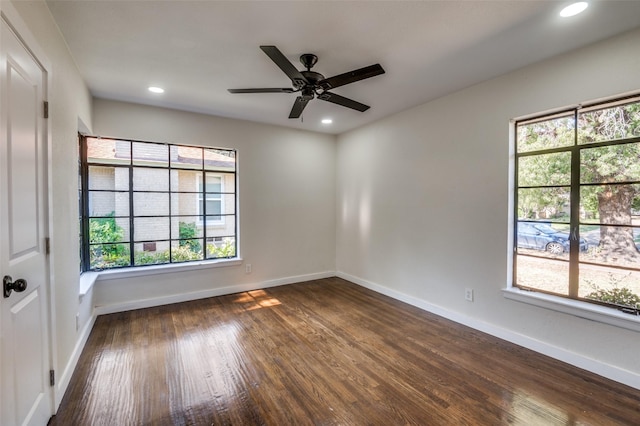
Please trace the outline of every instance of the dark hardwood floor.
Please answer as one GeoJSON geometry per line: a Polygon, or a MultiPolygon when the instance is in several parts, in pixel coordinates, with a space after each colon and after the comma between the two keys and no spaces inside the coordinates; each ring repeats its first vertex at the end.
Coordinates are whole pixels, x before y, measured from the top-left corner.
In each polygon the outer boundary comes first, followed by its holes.
{"type": "Polygon", "coordinates": [[[65,396],[52,425],[394,425],[640,425],[640,391],[603,378],[460,325],[337,278],[321,280],[98,317],[65,396]]]}

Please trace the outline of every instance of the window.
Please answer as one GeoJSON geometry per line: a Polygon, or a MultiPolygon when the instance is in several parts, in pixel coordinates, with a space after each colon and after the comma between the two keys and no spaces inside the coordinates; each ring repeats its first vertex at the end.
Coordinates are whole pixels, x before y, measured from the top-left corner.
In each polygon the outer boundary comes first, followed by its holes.
{"type": "Polygon", "coordinates": [[[567,111],[516,123],[515,190],[514,271],[513,285],[520,288],[613,307],[638,316],[640,309],[640,99],[636,97],[567,111]]]}
{"type": "MultiPolygon", "coordinates": [[[[198,179],[198,184],[196,190],[198,194],[198,201],[197,205],[199,218],[207,217],[207,225],[224,225],[224,216],[222,216],[224,199],[222,195],[224,192],[224,183],[223,176],[210,173],[207,173],[205,178],[206,184],[203,189],[202,177],[198,179]],[[206,199],[206,203],[202,202],[206,199]]],[[[201,219],[200,224],[203,223],[201,219]]]]}
{"type": "Polygon", "coordinates": [[[236,257],[237,216],[236,211],[236,154],[234,150],[90,137],[80,137],[80,181],[81,257],[82,271],[124,267],[172,263],[236,257]]]}

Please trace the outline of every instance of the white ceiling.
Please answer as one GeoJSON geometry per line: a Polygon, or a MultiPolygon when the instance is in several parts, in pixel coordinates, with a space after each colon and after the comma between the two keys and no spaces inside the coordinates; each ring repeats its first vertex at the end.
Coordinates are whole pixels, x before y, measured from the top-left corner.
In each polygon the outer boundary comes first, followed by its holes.
{"type": "Polygon", "coordinates": [[[148,104],[335,134],[343,132],[521,67],[640,26],[640,1],[593,1],[583,14],[570,18],[559,18],[558,11],[570,2],[515,0],[491,1],[215,1],[211,0],[135,1],[47,0],[48,4],[94,97],[148,104]],[[287,118],[297,94],[229,94],[227,88],[272,87],[291,87],[290,79],[259,49],[259,45],[276,45],[298,69],[304,69],[297,58],[303,53],[314,53],[320,58],[313,70],[328,77],[376,63],[384,67],[386,74],[338,88],[334,92],[369,105],[371,109],[362,113],[320,100],[311,101],[303,113],[304,121],[287,118]],[[149,85],[162,86],[167,92],[158,96],[147,91],[149,85]],[[334,120],[329,126],[319,123],[326,116],[334,120]]]}

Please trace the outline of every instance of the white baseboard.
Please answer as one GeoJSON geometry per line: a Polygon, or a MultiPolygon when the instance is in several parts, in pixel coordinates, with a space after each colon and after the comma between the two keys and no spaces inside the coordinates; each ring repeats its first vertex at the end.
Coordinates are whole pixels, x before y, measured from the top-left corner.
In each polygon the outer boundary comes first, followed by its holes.
{"type": "Polygon", "coordinates": [[[57,411],[69,384],[78,362],[81,354],[84,348],[95,323],[97,316],[95,310],[82,330],[69,360],[62,374],[57,380],[55,391],[55,411],[57,411]]]}
{"type": "Polygon", "coordinates": [[[390,297],[472,328],[518,345],[596,374],[640,390],[640,375],[584,356],[514,332],[441,307],[427,302],[423,300],[346,273],[338,271],[336,276],[390,297]]]}
{"type": "Polygon", "coordinates": [[[261,289],[283,285],[332,277],[336,275],[334,271],[326,271],[317,273],[287,277],[260,282],[234,285],[218,288],[194,292],[133,301],[95,307],[95,316],[100,315],[164,305],[168,304],[177,303],[230,294],[261,289]]]}

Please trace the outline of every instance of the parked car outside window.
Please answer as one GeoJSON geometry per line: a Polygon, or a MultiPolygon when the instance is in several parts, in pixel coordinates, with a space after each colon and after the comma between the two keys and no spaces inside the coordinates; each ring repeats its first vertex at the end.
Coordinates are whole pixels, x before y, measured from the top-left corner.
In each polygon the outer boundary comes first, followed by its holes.
{"type": "MultiPolygon", "coordinates": [[[[563,231],[559,231],[555,229],[547,223],[519,222],[518,227],[517,244],[519,248],[523,248],[544,251],[554,255],[558,255],[569,252],[570,243],[569,240],[570,233],[563,231]]],[[[580,251],[586,251],[589,245],[581,237],[580,242],[580,251]]]]}

